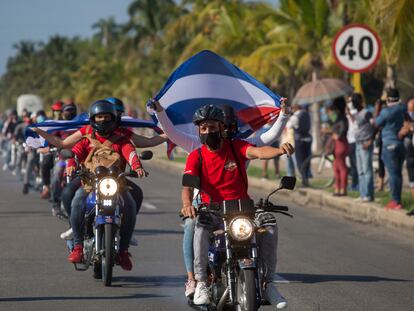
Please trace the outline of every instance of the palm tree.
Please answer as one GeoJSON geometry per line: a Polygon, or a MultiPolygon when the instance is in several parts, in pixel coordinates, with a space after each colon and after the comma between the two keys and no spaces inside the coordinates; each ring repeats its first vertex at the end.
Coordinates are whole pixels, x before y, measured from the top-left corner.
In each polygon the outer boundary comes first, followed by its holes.
{"type": "Polygon", "coordinates": [[[94,37],[98,39],[105,47],[107,47],[114,41],[118,39],[121,34],[122,27],[116,23],[114,17],[110,17],[105,19],[101,18],[99,21],[92,25],[92,28],[98,30],[98,32],[94,34],[94,37]]]}
{"type": "Polygon", "coordinates": [[[381,37],[383,49],[383,53],[387,67],[385,87],[396,87],[397,75],[396,70],[397,64],[405,64],[412,61],[412,53],[414,46],[414,2],[411,0],[368,0],[369,20],[381,37]]]}

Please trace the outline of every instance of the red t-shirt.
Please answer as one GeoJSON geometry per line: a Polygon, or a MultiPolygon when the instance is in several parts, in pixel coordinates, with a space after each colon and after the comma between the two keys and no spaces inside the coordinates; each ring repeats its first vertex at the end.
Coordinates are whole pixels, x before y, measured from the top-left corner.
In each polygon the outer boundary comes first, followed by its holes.
{"type": "MultiPolygon", "coordinates": [[[[112,144],[112,149],[121,155],[121,165],[120,169],[124,170],[127,162],[133,170],[135,170],[140,167],[141,167],[141,163],[137,154],[135,148],[131,143],[128,137],[128,132],[132,133],[130,130],[124,131],[126,129],[122,129],[122,131],[115,131],[114,135],[120,135],[125,137],[112,144]]],[[[92,148],[90,141],[86,138],[82,138],[72,149],[78,160],[80,164],[85,160],[92,148]]],[[[91,126],[85,126],[78,130],[83,134],[81,135],[91,134],[92,130],[91,126]]],[[[95,138],[102,143],[106,141],[107,139],[98,135],[99,134],[95,133],[95,138]]],[[[69,166],[75,166],[76,162],[72,159],[70,159],[68,165],[69,166]]]]}
{"type": "Polygon", "coordinates": [[[184,175],[187,174],[201,177],[202,199],[203,202],[209,202],[209,195],[213,202],[221,202],[225,200],[248,199],[247,184],[246,162],[248,161],[246,154],[247,148],[253,146],[245,141],[236,139],[232,141],[236,155],[241,168],[237,169],[237,163],[232,152],[229,140],[225,140],[221,149],[215,152],[209,151],[205,145],[201,146],[202,162],[202,170],[200,175],[200,162],[198,149],[191,152],[187,159],[184,175]]]}

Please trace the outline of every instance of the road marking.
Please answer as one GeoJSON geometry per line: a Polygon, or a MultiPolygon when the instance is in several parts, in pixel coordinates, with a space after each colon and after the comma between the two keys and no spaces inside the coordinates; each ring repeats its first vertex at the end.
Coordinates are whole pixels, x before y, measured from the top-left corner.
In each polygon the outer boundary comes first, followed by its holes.
{"type": "Polygon", "coordinates": [[[284,278],[277,274],[275,274],[273,278],[273,283],[284,284],[289,284],[290,282],[290,281],[284,278]]]}
{"type": "Polygon", "coordinates": [[[157,208],[156,206],[152,204],[147,202],[143,202],[142,206],[147,209],[152,210],[158,209],[157,208]]]}

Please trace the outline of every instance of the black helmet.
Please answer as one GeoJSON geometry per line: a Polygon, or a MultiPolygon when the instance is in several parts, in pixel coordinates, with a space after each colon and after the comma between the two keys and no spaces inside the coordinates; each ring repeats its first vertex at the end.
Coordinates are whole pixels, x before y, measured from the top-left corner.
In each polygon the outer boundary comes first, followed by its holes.
{"type": "Polygon", "coordinates": [[[224,127],[225,125],[224,134],[225,138],[234,138],[238,132],[238,121],[236,113],[233,107],[229,105],[222,105],[221,108],[223,110],[224,114],[224,127]]]}
{"type": "Polygon", "coordinates": [[[196,111],[193,116],[193,123],[198,126],[202,121],[211,120],[217,121],[223,123],[224,123],[224,114],[223,110],[213,105],[205,105],[196,110],[196,111]]]}
{"type": "Polygon", "coordinates": [[[125,109],[123,101],[115,97],[109,97],[105,99],[105,100],[113,104],[115,108],[116,111],[120,113],[124,113],[125,111],[125,109]]]}
{"type": "Polygon", "coordinates": [[[92,104],[89,110],[89,118],[91,126],[100,134],[108,134],[116,129],[118,125],[117,118],[117,114],[115,110],[114,105],[108,101],[104,100],[98,100],[92,104]],[[111,114],[111,121],[99,123],[95,123],[95,116],[99,114],[103,114],[105,113],[111,114]]]}

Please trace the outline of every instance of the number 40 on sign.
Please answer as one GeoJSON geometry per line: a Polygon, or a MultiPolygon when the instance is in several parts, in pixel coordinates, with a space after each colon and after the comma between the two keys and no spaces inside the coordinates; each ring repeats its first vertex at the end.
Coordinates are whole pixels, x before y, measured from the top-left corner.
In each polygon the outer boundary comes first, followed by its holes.
{"type": "Polygon", "coordinates": [[[381,42],[377,34],[367,26],[358,24],[353,24],[345,27],[338,32],[333,43],[333,53],[336,61],[339,66],[346,71],[353,73],[358,73],[367,71],[376,65],[380,57],[381,49],[381,42]]]}

